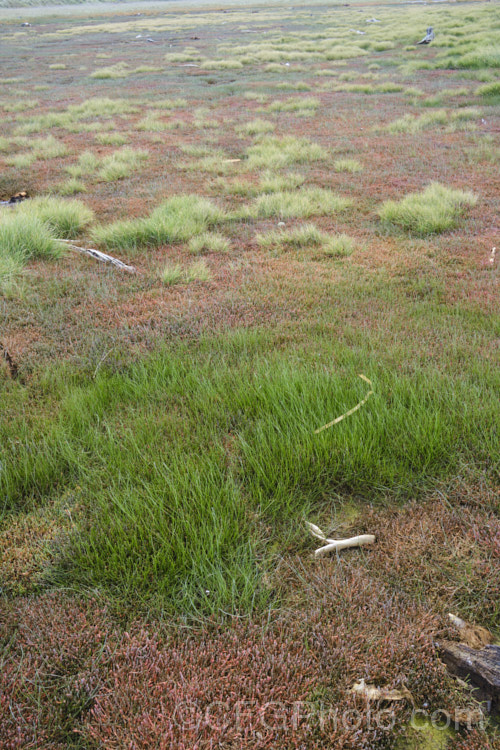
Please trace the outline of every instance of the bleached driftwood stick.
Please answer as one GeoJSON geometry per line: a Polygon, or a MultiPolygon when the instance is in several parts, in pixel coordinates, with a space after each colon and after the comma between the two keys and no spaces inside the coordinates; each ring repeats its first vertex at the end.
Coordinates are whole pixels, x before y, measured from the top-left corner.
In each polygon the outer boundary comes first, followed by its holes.
{"type": "Polygon", "coordinates": [[[78,246],[67,240],[59,239],[56,241],[64,243],[71,249],[94,258],[102,262],[109,263],[121,270],[131,273],[135,273],[137,268],[126,264],[120,260],[95,249],[78,246]]]}
{"type": "Polygon", "coordinates": [[[352,538],[340,540],[327,540],[328,544],[316,550],[314,554],[316,558],[321,558],[330,554],[335,551],[339,551],[346,548],[363,546],[369,544],[375,543],[375,535],[360,535],[352,538]]]}
{"type": "Polygon", "coordinates": [[[307,522],[308,529],[312,535],[325,543],[325,545],[317,549],[314,554],[316,558],[321,558],[326,556],[335,551],[339,551],[346,548],[362,546],[375,543],[375,535],[361,535],[345,539],[338,540],[328,539],[322,530],[314,524],[307,522]]]}

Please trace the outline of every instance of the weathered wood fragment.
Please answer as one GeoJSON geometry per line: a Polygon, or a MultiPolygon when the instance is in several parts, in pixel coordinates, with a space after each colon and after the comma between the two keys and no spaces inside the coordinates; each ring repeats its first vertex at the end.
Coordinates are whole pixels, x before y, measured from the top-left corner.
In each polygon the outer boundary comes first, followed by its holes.
{"type": "Polygon", "coordinates": [[[463,679],[468,679],[473,686],[478,689],[473,693],[476,699],[487,703],[488,709],[492,714],[500,715],[500,645],[489,645],[479,650],[471,648],[465,644],[447,641],[443,641],[438,644],[440,655],[450,672],[463,679]]]}
{"type": "Polygon", "coordinates": [[[67,240],[60,239],[57,241],[63,242],[71,249],[94,258],[102,262],[110,263],[115,267],[121,270],[131,273],[135,273],[137,269],[133,266],[127,265],[120,260],[114,257],[92,248],[85,248],[74,244],[67,240]]]}

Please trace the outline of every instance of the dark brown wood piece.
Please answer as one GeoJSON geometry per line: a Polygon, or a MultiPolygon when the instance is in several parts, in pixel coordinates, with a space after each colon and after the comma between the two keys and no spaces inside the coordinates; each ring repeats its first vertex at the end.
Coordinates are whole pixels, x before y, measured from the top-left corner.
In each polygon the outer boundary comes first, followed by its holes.
{"type": "Polygon", "coordinates": [[[18,375],[18,368],[16,364],[12,358],[7,348],[0,342],[0,354],[5,361],[10,375],[12,379],[17,379],[18,375]]]}
{"type": "Polygon", "coordinates": [[[474,649],[462,643],[443,641],[438,644],[440,655],[450,672],[463,679],[468,679],[473,686],[477,688],[474,694],[475,699],[487,702],[489,711],[493,714],[500,715],[500,645],[489,645],[479,650],[474,649]]]}

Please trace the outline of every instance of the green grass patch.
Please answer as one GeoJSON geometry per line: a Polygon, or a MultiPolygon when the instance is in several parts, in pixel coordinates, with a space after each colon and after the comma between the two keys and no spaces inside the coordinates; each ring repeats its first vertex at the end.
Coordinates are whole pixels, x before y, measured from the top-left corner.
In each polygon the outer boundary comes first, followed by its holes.
{"type": "Polygon", "coordinates": [[[127,136],[121,133],[113,132],[107,133],[95,133],[95,140],[102,145],[120,146],[125,144],[129,138],[127,136]]]}
{"type": "Polygon", "coordinates": [[[129,176],[140,167],[140,165],[148,158],[148,151],[124,147],[103,158],[100,163],[98,178],[106,182],[111,182],[123,179],[129,176]]]}
{"type": "Polygon", "coordinates": [[[488,99],[500,98],[500,81],[495,81],[493,82],[484,84],[476,89],[475,93],[477,96],[481,96],[488,99]]]}
{"type": "Polygon", "coordinates": [[[305,218],[315,215],[323,215],[342,211],[351,205],[352,201],[327,189],[312,187],[308,187],[295,191],[284,191],[259,196],[250,210],[251,215],[261,218],[305,218]]]}
{"type": "Polygon", "coordinates": [[[103,591],[126,602],[132,595],[136,608],[158,605],[164,610],[198,616],[223,611],[244,613],[268,605],[270,592],[262,582],[265,573],[275,568],[284,547],[303,542],[305,519],[330,507],[334,493],[352,494],[373,501],[378,497],[412,498],[435,481],[449,478],[465,464],[479,466],[499,454],[495,435],[498,413],[493,370],[472,368],[452,379],[430,365],[405,376],[399,369],[381,366],[365,352],[356,354],[328,338],[327,361],[339,363],[334,367],[319,366],[307,345],[300,349],[276,347],[270,334],[242,332],[219,339],[203,339],[192,345],[178,343],[115,374],[103,365],[93,379],[74,379],[54,368],[39,385],[30,384],[28,396],[38,413],[37,422],[20,416],[2,423],[0,438],[0,491],[8,508],[22,507],[49,496],[79,497],[72,534],[53,561],[50,579],[63,585],[103,591]],[[316,436],[314,430],[355,405],[367,391],[357,375],[361,368],[374,382],[375,396],[358,413],[316,436]],[[52,409],[42,408],[49,397],[52,409]]]}
{"type": "Polygon", "coordinates": [[[447,231],[456,226],[458,220],[463,214],[467,208],[476,204],[477,199],[472,192],[453,189],[437,183],[433,183],[421,192],[413,193],[398,201],[386,201],[379,211],[379,215],[384,223],[399,226],[406,230],[422,236],[447,231]]]}
{"type": "Polygon", "coordinates": [[[114,80],[115,79],[128,77],[131,73],[127,64],[123,62],[121,62],[114,65],[98,69],[89,76],[94,79],[105,80],[110,79],[114,80]]]}
{"type": "Polygon", "coordinates": [[[265,135],[271,132],[275,129],[276,125],[268,120],[258,118],[256,119],[236,127],[236,132],[246,135],[251,136],[265,135]]]}
{"type": "Polygon", "coordinates": [[[297,138],[293,136],[288,136],[281,138],[270,136],[264,138],[247,149],[248,159],[247,163],[249,168],[269,167],[274,168],[284,167],[292,164],[305,163],[326,159],[328,154],[322,146],[305,138],[297,138]]]}
{"type": "Polygon", "coordinates": [[[42,222],[51,229],[56,237],[63,239],[73,238],[77,236],[92,222],[94,216],[92,210],[79,200],[62,200],[52,197],[36,197],[20,204],[15,210],[16,215],[20,217],[33,217],[42,222]]]}
{"type": "Polygon", "coordinates": [[[143,219],[118,221],[110,225],[94,228],[93,237],[96,242],[105,248],[114,249],[124,248],[128,249],[143,246],[158,246],[164,244],[187,241],[195,235],[201,234],[224,219],[224,213],[210,201],[195,195],[187,195],[170,198],[157,207],[149,216],[143,219]]]}
{"type": "Polygon", "coordinates": [[[65,196],[69,196],[81,193],[86,192],[86,188],[85,183],[80,180],[76,178],[70,178],[64,182],[59,184],[56,188],[56,192],[60,195],[65,196]]]}
{"type": "Polygon", "coordinates": [[[359,161],[352,159],[341,159],[335,161],[334,166],[336,171],[341,172],[355,173],[359,172],[363,170],[363,166],[359,161]]]}
{"type": "Polygon", "coordinates": [[[346,234],[342,233],[336,235],[330,236],[327,242],[323,245],[322,249],[325,254],[331,257],[345,257],[351,255],[358,246],[356,239],[346,234]]]}
{"type": "Polygon", "coordinates": [[[259,182],[259,190],[263,193],[271,193],[294,190],[298,188],[303,184],[305,180],[304,176],[297,173],[288,172],[288,173],[282,175],[269,171],[263,173],[259,182]]]}
{"type": "Polygon", "coordinates": [[[231,244],[227,237],[218,232],[205,232],[190,239],[188,245],[189,252],[193,254],[197,254],[205,252],[213,252],[220,253],[229,252],[231,249],[231,244]]]}

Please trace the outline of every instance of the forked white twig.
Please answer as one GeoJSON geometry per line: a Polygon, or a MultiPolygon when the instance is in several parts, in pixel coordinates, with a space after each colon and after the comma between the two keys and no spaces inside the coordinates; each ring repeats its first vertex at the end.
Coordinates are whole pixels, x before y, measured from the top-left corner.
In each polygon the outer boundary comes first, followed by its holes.
{"type": "Polygon", "coordinates": [[[336,540],[327,538],[324,532],[313,523],[305,522],[311,534],[316,538],[325,543],[325,545],[317,549],[314,554],[316,558],[321,558],[326,556],[335,551],[339,551],[346,548],[364,546],[375,542],[375,535],[361,535],[345,539],[336,540]]]}

